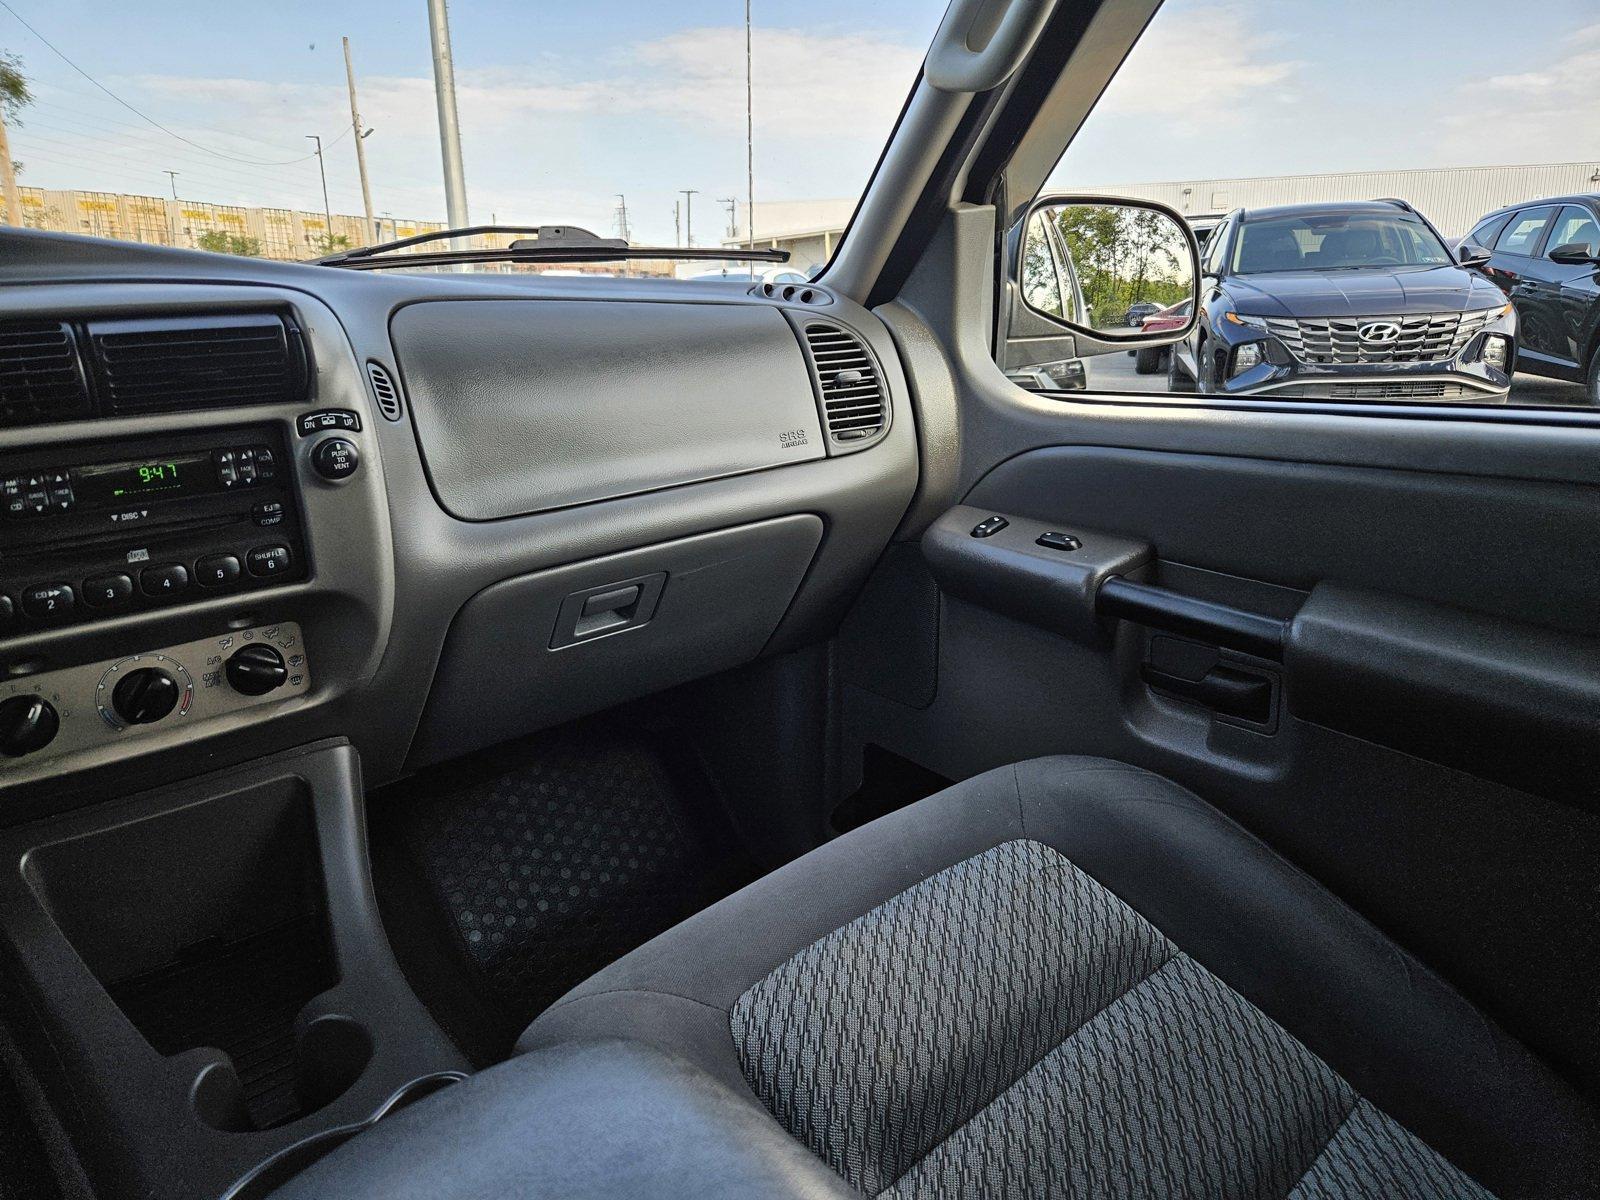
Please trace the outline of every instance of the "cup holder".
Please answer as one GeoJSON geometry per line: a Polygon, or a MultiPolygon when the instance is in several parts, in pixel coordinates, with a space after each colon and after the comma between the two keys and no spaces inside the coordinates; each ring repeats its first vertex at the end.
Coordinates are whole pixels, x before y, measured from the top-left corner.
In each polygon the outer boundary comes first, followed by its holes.
{"type": "Polygon", "coordinates": [[[445,1070],[410,1081],[374,1113],[362,1121],[318,1132],[287,1148],[260,1164],[225,1193],[221,1200],[265,1200],[287,1181],[353,1137],[390,1115],[466,1078],[461,1072],[445,1070]]]}
{"type": "Polygon", "coordinates": [[[277,1127],[318,1111],[339,1098],[357,1082],[373,1055],[373,1042],[364,1025],[344,1015],[327,1015],[312,1020],[300,1031],[295,1043],[292,1061],[292,1079],[271,1092],[264,1093],[247,1088],[230,1058],[210,1064],[199,1073],[191,1093],[191,1102],[200,1121],[221,1132],[251,1132],[277,1127]]]}

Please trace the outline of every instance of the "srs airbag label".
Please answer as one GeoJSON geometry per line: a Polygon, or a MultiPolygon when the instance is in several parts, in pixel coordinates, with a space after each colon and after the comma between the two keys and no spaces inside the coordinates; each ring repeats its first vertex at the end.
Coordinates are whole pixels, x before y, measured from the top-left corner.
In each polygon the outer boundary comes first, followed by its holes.
{"type": "Polygon", "coordinates": [[[779,446],[785,449],[807,446],[809,441],[807,432],[803,428],[779,432],[779,446]]]}

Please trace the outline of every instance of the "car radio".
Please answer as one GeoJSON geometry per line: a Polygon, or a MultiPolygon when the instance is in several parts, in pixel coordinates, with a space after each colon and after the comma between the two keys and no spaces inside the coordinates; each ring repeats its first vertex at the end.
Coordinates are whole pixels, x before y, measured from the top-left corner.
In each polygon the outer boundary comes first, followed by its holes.
{"type": "Polygon", "coordinates": [[[280,428],[254,426],[30,450],[0,455],[0,634],[9,634],[190,599],[267,587],[305,577],[308,568],[295,500],[292,466],[280,428]]]}

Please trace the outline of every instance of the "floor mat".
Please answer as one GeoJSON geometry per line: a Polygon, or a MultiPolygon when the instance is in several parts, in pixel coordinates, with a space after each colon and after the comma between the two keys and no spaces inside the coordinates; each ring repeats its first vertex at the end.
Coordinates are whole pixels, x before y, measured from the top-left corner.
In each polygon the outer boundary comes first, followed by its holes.
{"type": "Polygon", "coordinates": [[[738,851],[703,776],[655,739],[601,725],[562,730],[434,769],[374,795],[368,805],[374,840],[374,875],[396,952],[421,996],[470,1057],[484,1062],[503,1056],[526,1023],[567,990],[616,958],[744,883],[754,874],[738,851]]]}

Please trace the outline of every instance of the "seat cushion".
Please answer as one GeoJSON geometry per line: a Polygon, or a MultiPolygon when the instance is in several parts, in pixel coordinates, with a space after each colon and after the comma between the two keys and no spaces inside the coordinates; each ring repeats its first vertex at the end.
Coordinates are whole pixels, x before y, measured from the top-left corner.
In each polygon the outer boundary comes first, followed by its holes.
{"type": "Polygon", "coordinates": [[[399,1113],[312,1167],[282,1192],[282,1200],[531,1197],[1071,1196],[1427,1200],[1600,1196],[1595,1114],[1565,1084],[1419,962],[1245,831],[1171,781],[1107,760],[1053,757],[986,773],[838,839],[713,906],[602,971],[541,1015],[521,1038],[522,1056],[399,1113]]]}
{"type": "Polygon", "coordinates": [[[1597,1195],[1594,1115],[1565,1085],[1436,976],[1327,892],[1193,794],[1158,776],[1106,760],[1054,757],[986,773],[833,842],[682,924],[594,977],[536,1020],[520,1044],[528,1051],[597,1036],[637,1039],[692,1061],[733,1089],[743,1084],[779,1124],[859,1191],[871,1195],[1121,1195],[1473,1197],[1597,1195]]]}

